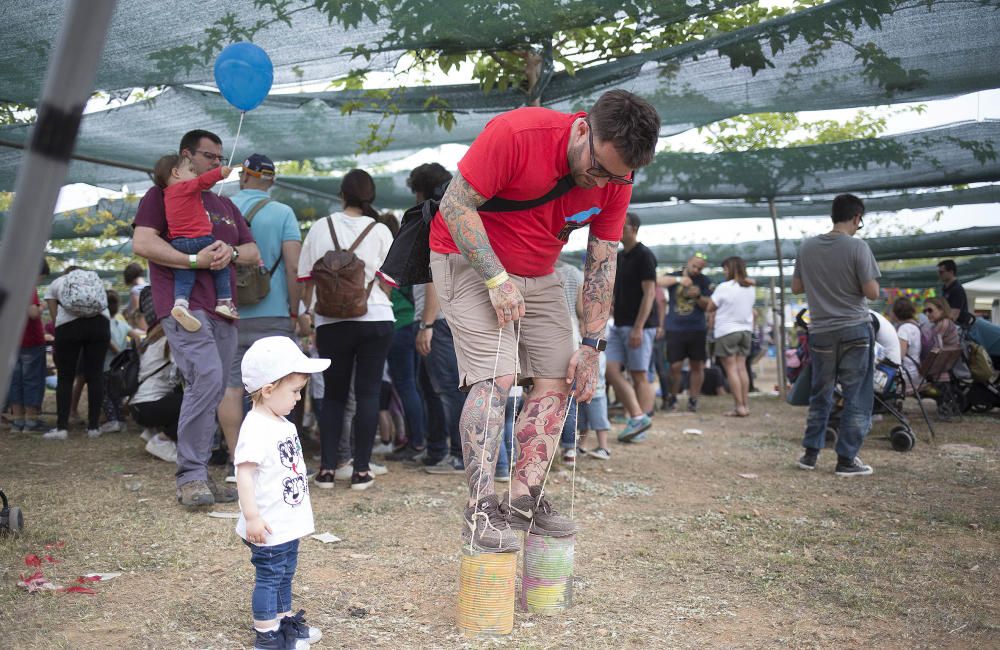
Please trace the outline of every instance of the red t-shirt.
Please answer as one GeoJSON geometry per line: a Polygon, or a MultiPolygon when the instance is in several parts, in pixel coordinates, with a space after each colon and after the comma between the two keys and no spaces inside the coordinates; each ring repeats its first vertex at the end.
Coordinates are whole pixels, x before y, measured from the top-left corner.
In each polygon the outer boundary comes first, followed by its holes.
{"type": "MultiPolygon", "coordinates": [[[[566,114],[544,108],[526,107],[501,114],[489,122],[459,163],[458,168],[464,179],[484,198],[500,197],[513,200],[529,200],[544,196],[559,180],[570,172],[567,151],[572,122],[586,113],[566,114]]],[[[511,212],[480,212],[488,238],[500,261],[508,272],[521,276],[536,277],[552,273],[558,257],[572,230],[589,224],[591,234],[604,241],[620,241],[632,186],[609,184],[602,188],[575,187],[558,199],[528,210],[511,212]]],[[[431,223],[430,249],[443,254],[460,252],[439,212],[431,223]]]]}
{"type": "MultiPolygon", "coordinates": [[[[21,346],[23,348],[35,347],[45,345],[44,328],[41,318],[35,319],[28,318],[22,337],[21,346]]],[[[32,295],[32,305],[40,305],[37,289],[32,295]]]]}
{"type": "Polygon", "coordinates": [[[221,167],[216,167],[193,179],[173,184],[163,189],[164,201],[167,219],[169,239],[211,236],[213,227],[202,198],[202,192],[208,190],[222,179],[221,167]]]}

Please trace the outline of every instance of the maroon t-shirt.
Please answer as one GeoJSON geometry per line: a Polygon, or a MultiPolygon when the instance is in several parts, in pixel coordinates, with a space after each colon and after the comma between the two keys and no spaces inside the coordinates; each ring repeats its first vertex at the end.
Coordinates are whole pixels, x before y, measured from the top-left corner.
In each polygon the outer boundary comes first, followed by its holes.
{"type": "MultiPolygon", "coordinates": [[[[29,318],[26,324],[21,343],[21,348],[27,348],[45,345],[44,330],[41,318],[33,319],[29,318]]],[[[32,305],[40,305],[37,290],[33,293],[32,300],[32,305]]]]}
{"type": "MultiPolygon", "coordinates": [[[[231,201],[210,191],[202,192],[202,201],[212,223],[212,237],[233,246],[255,242],[252,233],[241,213],[231,201]]],[[[167,225],[162,189],[155,186],[147,191],[139,205],[133,226],[154,228],[166,241],[167,225]]],[[[149,261],[150,282],[154,306],[158,318],[165,318],[173,307],[174,297],[173,270],[149,261]]],[[[210,318],[223,319],[215,314],[216,296],[212,276],[208,269],[199,269],[196,275],[196,281],[189,300],[190,310],[204,310],[210,318]]],[[[232,295],[235,303],[236,295],[235,274],[229,264],[232,295]]]]}

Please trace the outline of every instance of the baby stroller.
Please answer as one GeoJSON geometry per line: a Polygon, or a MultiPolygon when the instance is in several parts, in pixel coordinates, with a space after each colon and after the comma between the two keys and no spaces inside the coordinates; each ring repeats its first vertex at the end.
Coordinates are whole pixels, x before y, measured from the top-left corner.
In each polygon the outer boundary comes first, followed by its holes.
{"type": "Polygon", "coordinates": [[[971,378],[961,383],[963,402],[963,411],[972,411],[978,413],[984,413],[995,407],[1000,407],[1000,375],[995,371],[1000,365],[1000,327],[980,318],[974,318],[960,327],[963,343],[963,347],[966,351],[966,360],[970,370],[971,378]]]}
{"type": "MultiPolygon", "coordinates": [[[[889,431],[889,440],[894,450],[902,452],[911,451],[917,440],[908,419],[903,412],[903,406],[906,395],[901,366],[888,358],[876,358],[873,376],[873,415],[889,415],[899,423],[889,431]]],[[[802,310],[796,317],[796,325],[803,333],[798,339],[798,348],[794,354],[800,361],[792,388],[788,394],[788,403],[798,406],[808,406],[811,389],[811,359],[808,348],[808,337],[804,334],[808,328],[807,310],[802,310]]],[[[825,436],[827,449],[836,445],[841,413],[843,409],[843,397],[838,386],[834,392],[834,407],[830,415],[825,436]]],[[[872,321],[876,334],[885,326],[873,312],[872,321]]],[[[921,406],[924,419],[929,419],[921,406]]]]}

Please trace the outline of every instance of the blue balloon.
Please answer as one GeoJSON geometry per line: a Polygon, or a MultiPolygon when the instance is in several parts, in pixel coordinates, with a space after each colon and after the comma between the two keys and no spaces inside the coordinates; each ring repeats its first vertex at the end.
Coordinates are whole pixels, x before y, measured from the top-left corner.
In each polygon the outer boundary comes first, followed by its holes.
{"type": "Polygon", "coordinates": [[[273,65],[266,52],[258,46],[247,42],[239,42],[227,46],[216,58],[214,69],[215,82],[224,98],[232,105],[242,111],[250,111],[260,105],[270,90],[273,80],[273,65]]]}

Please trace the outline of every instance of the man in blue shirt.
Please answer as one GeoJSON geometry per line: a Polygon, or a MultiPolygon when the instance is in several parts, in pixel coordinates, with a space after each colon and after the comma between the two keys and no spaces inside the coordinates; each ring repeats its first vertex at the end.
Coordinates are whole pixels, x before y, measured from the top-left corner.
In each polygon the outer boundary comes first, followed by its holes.
{"type": "MultiPolygon", "coordinates": [[[[294,336],[299,304],[298,262],[301,248],[301,234],[294,211],[287,205],[270,199],[269,191],[275,181],[275,165],[268,157],[255,153],[244,161],[240,177],[240,191],[231,198],[233,202],[248,221],[259,247],[261,268],[271,271],[270,289],[267,295],[255,304],[239,304],[241,318],[238,324],[238,348],[228,375],[226,392],[217,413],[231,456],[236,445],[237,436],[243,416],[242,400],[243,386],[240,368],[244,354],[251,344],[258,339],[270,336],[294,336]]],[[[227,473],[227,481],[234,482],[235,477],[231,465],[227,473]]]]}
{"type": "Polygon", "coordinates": [[[711,281],[702,273],[708,261],[703,254],[697,253],[690,258],[682,271],[660,277],[657,284],[667,289],[669,296],[669,309],[665,321],[668,360],[670,364],[670,394],[664,396],[667,409],[672,410],[676,408],[676,394],[680,392],[682,367],[685,359],[689,361],[689,391],[688,410],[695,413],[704,377],[704,367],[707,356],[707,326],[706,311],[711,293],[711,281]]]}

